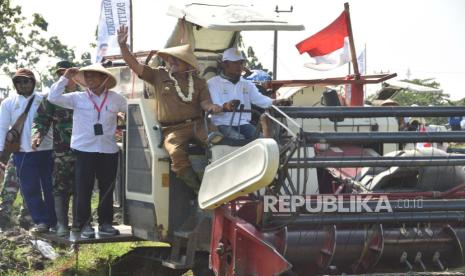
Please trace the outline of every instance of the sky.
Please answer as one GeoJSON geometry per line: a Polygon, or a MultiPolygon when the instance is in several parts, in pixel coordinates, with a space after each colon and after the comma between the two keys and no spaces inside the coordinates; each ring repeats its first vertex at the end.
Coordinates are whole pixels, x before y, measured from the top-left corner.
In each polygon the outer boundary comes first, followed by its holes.
{"type": "MultiPolygon", "coordinates": [[[[311,70],[302,65],[310,60],[305,54],[300,56],[294,45],[324,28],[344,10],[344,2],[349,2],[352,26],[357,53],[367,46],[367,74],[383,72],[397,73],[400,79],[407,79],[407,71],[411,72],[409,78],[435,78],[441,85],[445,93],[449,93],[454,100],[464,98],[465,93],[462,82],[465,77],[465,53],[465,18],[462,14],[465,10],[465,1],[459,0],[334,0],[321,1],[307,0],[268,0],[262,1],[256,0],[253,4],[261,9],[273,11],[276,5],[281,9],[286,10],[293,6],[293,12],[284,16],[290,15],[293,21],[305,25],[305,31],[289,32],[279,32],[278,51],[278,66],[277,75],[278,79],[307,79],[327,77],[343,76],[347,74],[347,66],[343,66],[335,70],[323,72],[311,70]]],[[[62,42],[72,47],[78,54],[86,51],[95,52],[88,44],[95,41],[95,32],[100,12],[100,0],[43,0],[39,1],[23,0],[12,0],[13,4],[21,5],[25,14],[41,13],[49,24],[48,33],[59,37],[62,42]]],[[[139,51],[163,48],[166,41],[172,30],[176,20],[166,14],[169,4],[183,3],[176,0],[165,1],[153,0],[133,0],[134,50],[139,51]]],[[[253,47],[258,58],[268,69],[272,69],[273,39],[273,32],[243,32],[244,43],[253,47]]]]}

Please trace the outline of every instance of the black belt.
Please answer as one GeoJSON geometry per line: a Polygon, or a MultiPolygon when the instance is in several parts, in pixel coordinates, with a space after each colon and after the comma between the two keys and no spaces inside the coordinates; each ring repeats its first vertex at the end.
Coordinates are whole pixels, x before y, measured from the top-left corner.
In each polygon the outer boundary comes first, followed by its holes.
{"type": "Polygon", "coordinates": [[[202,117],[198,116],[200,117],[196,117],[188,119],[182,121],[174,122],[164,123],[160,123],[161,126],[164,127],[174,126],[184,124],[193,122],[200,119],[202,117]]]}

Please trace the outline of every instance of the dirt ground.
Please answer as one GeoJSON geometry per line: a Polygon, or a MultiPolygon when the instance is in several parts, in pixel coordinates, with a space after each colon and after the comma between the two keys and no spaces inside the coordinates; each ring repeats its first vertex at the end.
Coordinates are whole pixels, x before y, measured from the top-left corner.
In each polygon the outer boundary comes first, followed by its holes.
{"type": "Polygon", "coordinates": [[[16,226],[5,231],[0,231],[0,274],[4,275],[9,272],[24,273],[33,270],[43,270],[45,261],[47,260],[31,242],[34,238],[25,230],[16,226]]]}
{"type": "MultiPolygon", "coordinates": [[[[13,220],[12,225],[4,225],[0,230],[0,275],[7,275],[11,273],[15,275],[22,275],[23,273],[35,271],[41,271],[45,269],[47,265],[47,262],[52,262],[52,261],[44,257],[37,248],[31,241],[36,239],[29,231],[22,228],[15,224],[16,221],[13,220]]],[[[67,248],[62,248],[53,243],[53,248],[58,255],[73,255],[67,248]]],[[[115,214],[114,218],[115,222],[122,223],[122,218],[120,208],[115,208],[115,214]]]]}

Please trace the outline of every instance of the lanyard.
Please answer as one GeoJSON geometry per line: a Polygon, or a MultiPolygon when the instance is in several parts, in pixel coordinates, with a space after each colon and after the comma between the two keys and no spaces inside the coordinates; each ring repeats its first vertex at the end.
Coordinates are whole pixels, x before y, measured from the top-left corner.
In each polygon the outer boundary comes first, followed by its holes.
{"type": "Polygon", "coordinates": [[[103,100],[100,105],[100,107],[99,108],[93,99],[92,99],[90,91],[87,88],[87,91],[89,99],[93,104],[98,113],[98,117],[97,119],[99,122],[100,118],[100,114],[103,107],[107,99],[108,93],[108,91],[105,91],[105,95],[103,100]]]}

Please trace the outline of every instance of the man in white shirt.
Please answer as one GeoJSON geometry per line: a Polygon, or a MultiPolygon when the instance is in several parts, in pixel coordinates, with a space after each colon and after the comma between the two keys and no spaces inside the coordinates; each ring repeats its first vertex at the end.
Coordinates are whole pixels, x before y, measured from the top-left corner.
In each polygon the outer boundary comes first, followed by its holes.
{"type": "Polygon", "coordinates": [[[48,99],[51,103],[74,110],[73,115],[73,127],[71,139],[71,147],[76,154],[74,199],[76,203],[75,212],[76,216],[73,220],[73,228],[82,228],[81,238],[95,238],[95,232],[91,225],[91,199],[95,178],[98,180],[99,192],[98,220],[99,226],[99,234],[110,236],[119,234],[118,230],[112,227],[113,215],[113,191],[118,162],[118,149],[115,136],[118,112],[126,112],[127,102],[124,97],[110,89],[116,86],[116,78],[100,64],[93,64],[80,69],[74,68],[67,69],[62,77],[52,86],[48,99]],[[81,87],[85,87],[87,91],[71,92],[63,94],[69,79],[74,79],[81,87]]]}
{"type": "Polygon", "coordinates": [[[36,225],[35,231],[40,232],[47,232],[50,227],[56,226],[56,218],[54,208],[54,202],[52,192],[52,171],[53,167],[52,150],[52,144],[53,140],[51,130],[47,134],[38,148],[34,151],[31,146],[31,130],[33,119],[42,100],[43,96],[34,91],[36,81],[33,72],[24,68],[20,68],[15,74],[12,80],[18,94],[11,95],[0,104],[0,150],[1,154],[5,150],[4,143],[8,131],[16,122],[22,113],[25,113],[29,104],[29,109],[21,132],[19,152],[13,152],[13,160],[20,182],[20,189],[27,206],[29,210],[33,221],[36,225]]]}
{"type": "MultiPolygon", "coordinates": [[[[208,87],[213,104],[223,105],[225,111],[232,111],[237,104],[243,104],[245,110],[251,110],[251,103],[263,108],[267,108],[274,104],[278,104],[282,101],[272,99],[260,93],[254,83],[241,77],[242,72],[244,68],[245,58],[237,48],[230,48],[224,51],[222,58],[222,72],[218,75],[208,80],[208,87]]],[[[250,124],[251,116],[251,112],[245,112],[239,115],[231,112],[226,112],[212,115],[212,121],[225,136],[234,139],[250,139],[254,138],[256,132],[256,128],[250,124]]]]}

